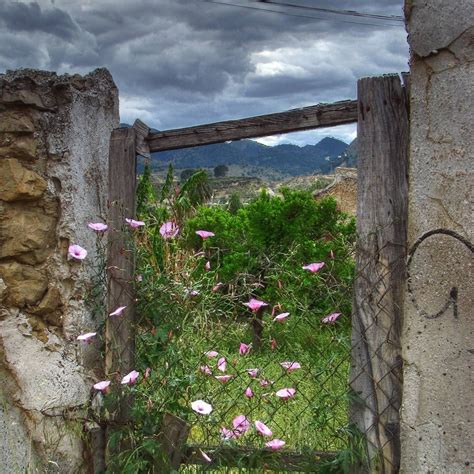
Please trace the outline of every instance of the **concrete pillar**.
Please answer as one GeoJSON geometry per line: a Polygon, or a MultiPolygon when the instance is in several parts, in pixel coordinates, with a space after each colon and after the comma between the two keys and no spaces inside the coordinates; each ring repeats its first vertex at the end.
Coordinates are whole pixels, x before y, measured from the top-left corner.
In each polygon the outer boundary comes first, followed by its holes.
{"type": "Polygon", "coordinates": [[[474,465],[474,267],[473,259],[474,223],[474,5],[472,0],[406,0],[405,5],[411,53],[410,145],[408,243],[409,253],[403,337],[404,383],[401,432],[402,454],[401,471],[405,473],[455,473],[472,472],[474,465]]]}
{"type": "Polygon", "coordinates": [[[1,472],[81,472],[89,462],[85,460],[87,434],[82,421],[73,421],[84,415],[91,396],[91,388],[102,370],[99,338],[91,345],[80,343],[75,339],[81,333],[94,332],[103,320],[105,307],[92,297],[97,269],[96,236],[86,223],[104,221],[107,212],[108,154],[111,130],[119,125],[118,92],[108,71],[101,68],[86,76],[58,76],[53,73],[29,70],[10,71],[0,76],[0,413],[0,446],[1,472]],[[68,257],[68,246],[73,243],[83,246],[89,253],[83,262],[68,257]]]}

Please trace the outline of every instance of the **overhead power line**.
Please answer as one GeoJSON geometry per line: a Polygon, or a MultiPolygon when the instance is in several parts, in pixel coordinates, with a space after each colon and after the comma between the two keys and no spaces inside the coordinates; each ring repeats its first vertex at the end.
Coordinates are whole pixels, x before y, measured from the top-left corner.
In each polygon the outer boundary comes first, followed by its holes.
{"type": "Polygon", "coordinates": [[[254,6],[238,4],[227,2],[220,1],[216,0],[200,0],[203,2],[227,6],[259,11],[261,12],[279,14],[292,17],[305,18],[316,20],[336,21],[338,22],[347,23],[366,26],[373,26],[378,27],[382,26],[391,27],[399,27],[402,25],[396,24],[391,24],[379,23],[371,22],[373,23],[365,22],[355,21],[324,17],[312,15],[308,15],[292,13],[280,10],[274,10],[266,8],[261,8],[254,6]]]}
{"type": "Polygon", "coordinates": [[[295,4],[286,2],[282,2],[271,0],[257,0],[252,3],[263,3],[269,5],[274,5],[306,10],[349,16],[368,18],[376,19],[393,21],[404,22],[404,18],[401,16],[393,15],[389,15],[373,14],[365,12],[360,12],[352,10],[331,9],[327,8],[295,4]]]}

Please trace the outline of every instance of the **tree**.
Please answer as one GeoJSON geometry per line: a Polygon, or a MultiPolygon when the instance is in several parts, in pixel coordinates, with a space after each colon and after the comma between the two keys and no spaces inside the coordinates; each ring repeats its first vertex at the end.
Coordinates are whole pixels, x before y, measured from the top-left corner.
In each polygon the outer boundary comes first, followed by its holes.
{"type": "Polygon", "coordinates": [[[225,165],[219,165],[214,168],[214,176],[217,178],[226,176],[229,170],[227,166],[225,165]]]}
{"type": "Polygon", "coordinates": [[[184,182],[188,179],[194,174],[198,171],[194,169],[185,169],[181,172],[180,176],[180,180],[182,184],[184,182]]]}

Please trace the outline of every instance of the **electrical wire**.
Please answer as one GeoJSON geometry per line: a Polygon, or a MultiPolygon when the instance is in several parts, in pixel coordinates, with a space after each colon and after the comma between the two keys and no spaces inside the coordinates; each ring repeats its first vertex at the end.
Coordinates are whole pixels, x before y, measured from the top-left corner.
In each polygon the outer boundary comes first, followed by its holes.
{"type": "Polygon", "coordinates": [[[318,7],[303,5],[299,5],[286,2],[282,2],[271,0],[257,0],[252,3],[260,3],[273,5],[278,6],[283,6],[292,8],[336,14],[350,16],[368,18],[384,20],[405,22],[403,16],[389,15],[373,14],[365,12],[360,12],[352,10],[343,10],[333,9],[318,7]]]}
{"type": "Polygon", "coordinates": [[[243,5],[231,3],[227,3],[222,1],[214,0],[200,0],[203,2],[232,7],[236,7],[246,9],[254,10],[262,12],[279,14],[292,17],[302,18],[306,18],[316,20],[335,21],[345,23],[367,26],[380,27],[380,26],[391,27],[398,27],[403,26],[396,24],[372,23],[346,20],[330,18],[320,17],[312,15],[307,15],[292,13],[285,12],[280,10],[273,10],[271,9],[254,7],[249,5],[243,5]]]}

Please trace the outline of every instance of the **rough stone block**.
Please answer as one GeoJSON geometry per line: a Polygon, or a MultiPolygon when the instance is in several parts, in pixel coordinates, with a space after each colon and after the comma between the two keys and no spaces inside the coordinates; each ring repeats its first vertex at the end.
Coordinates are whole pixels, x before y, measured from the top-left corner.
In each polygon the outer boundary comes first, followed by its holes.
{"type": "Polygon", "coordinates": [[[55,234],[57,218],[57,205],[54,201],[45,203],[44,200],[34,206],[28,203],[22,203],[4,204],[0,209],[0,224],[2,228],[0,235],[0,258],[14,257],[25,263],[34,264],[44,262],[56,245],[55,234]]]}
{"type": "Polygon", "coordinates": [[[22,111],[10,110],[12,111],[8,111],[0,112],[0,132],[30,132],[34,132],[35,128],[32,119],[22,111]]]}
{"type": "Polygon", "coordinates": [[[37,141],[33,134],[25,134],[17,135],[10,133],[6,133],[0,132],[0,159],[5,158],[16,158],[21,160],[32,161],[36,160],[37,156],[37,141]]]}
{"type": "Polygon", "coordinates": [[[62,314],[58,310],[62,304],[61,298],[61,294],[58,288],[54,287],[50,287],[47,291],[43,298],[37,306],[26,310],[30,313],[43,317],[44,320],[50,324],[56,326],[60,326],[62,321],[62,314]]]}
{"type": "Polygon", "coordinates": [[[4,281],[7,287],[6,292],[6,301],[13,306],[18,307],[23,307],[27,305],[34,305],[38,303],[45,293],[48,286],[48,282],[44,273],[30,266],[20,264],[16,262],[8,262],[4,263],[0,263],[0,276],[4,281]]]}
{"type": "Polygon", "coordinates": [[[38,174],[26,168],[16,159],[5,159],[0,161],[0,199],[5,201],[26,200],[32,200],[40,198],[47,186],[46,181],[38,174]]]}

